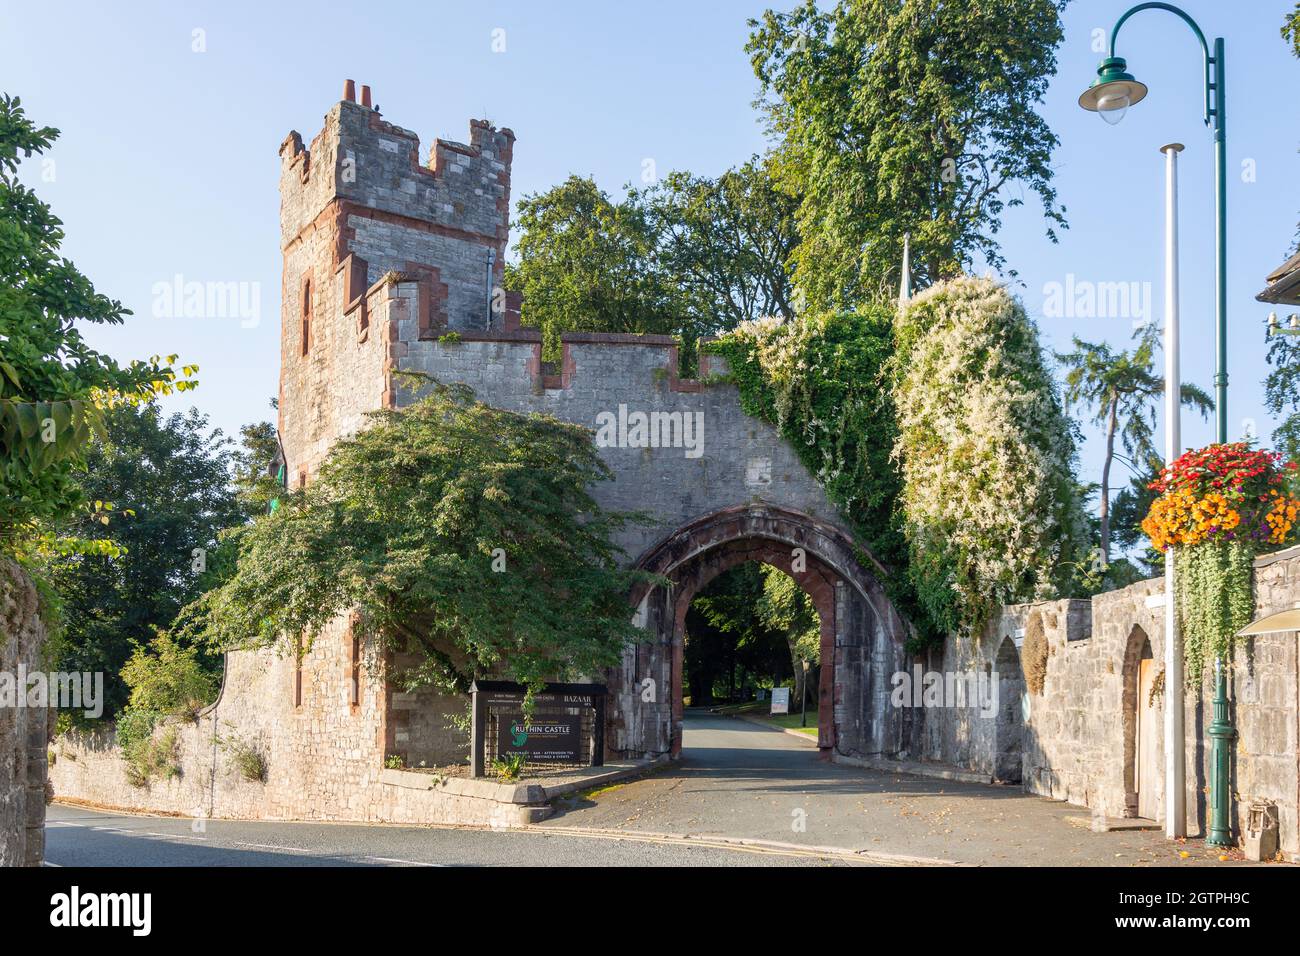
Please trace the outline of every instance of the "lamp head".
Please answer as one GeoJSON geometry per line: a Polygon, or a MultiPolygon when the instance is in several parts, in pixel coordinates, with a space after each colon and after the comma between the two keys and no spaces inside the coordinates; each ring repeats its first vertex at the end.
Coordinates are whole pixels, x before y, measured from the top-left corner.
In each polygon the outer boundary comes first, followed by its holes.
{"type": "Polygon", "coordinates": [[[1147,94],[1148,88],[1128,73],[1126,61],[1121,57],[1109,57],[1102,60],[1097,70],[1098,76],[1079,98],[1079,105],[1086,110],[1097,112],[1109,125],[1115,125],[1122,119],[1129,107],[1141,101],[1147,94]]]}

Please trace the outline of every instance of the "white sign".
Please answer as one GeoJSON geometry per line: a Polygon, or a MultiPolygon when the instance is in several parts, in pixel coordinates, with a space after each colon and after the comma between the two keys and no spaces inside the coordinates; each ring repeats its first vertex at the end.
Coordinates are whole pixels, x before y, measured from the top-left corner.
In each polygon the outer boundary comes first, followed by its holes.
{"type": "Polygon", "coordinates": [[[785,714],[789,713],[790,689],[786,687],[779,687],[772,690],[771,708],[770,714],[785,714]]]}

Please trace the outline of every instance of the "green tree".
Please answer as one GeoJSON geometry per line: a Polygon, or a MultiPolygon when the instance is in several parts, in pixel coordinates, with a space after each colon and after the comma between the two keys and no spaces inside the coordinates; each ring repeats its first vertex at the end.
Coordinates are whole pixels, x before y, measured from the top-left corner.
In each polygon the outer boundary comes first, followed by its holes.
{"type": "MultiPolygon", "coordinates": [[[[86,453],[87,472],[78,476],[80,493],[88,499],[114,502],[120,515],[104,527],[91,514],[70,520],[69,531],[82,537],[100,534],[114,545],[114,554],[73,555],[56,559],[48,565],[48,576],[62,600],[64,623],[60,647],[61,669],[105,672],[106,715],[111,716],[126,702],[127,690],[119,674],[137,644],[147,643],[155,630],[169,628],[181,608],[197,598],[210,579],[208,571],[217,549],[219,531],[243,523],[249,515],[231,487],[232,443],[218,431],[210,433],[208,419],[196,410],[164,417],[154,403],[142,406],[120,405],[106,412],[106,439],[94,439],[86,453]]],[[[215,671],[220,660],[208,658],[205,665],[215,671]]]]}
{"type": "Polygon", "coordinates": [[[798,205],[776,189],[766,163],[756,157],[714,179],[676,171],[641,192],[630,188],[622,201],[615,202],[591,180],[574,177],[547,192],[525,198],[519,207],[519,262],[510,268],[507,283],[523,294],[523,323],[544,329],[547,358],[559,357],[559,334],[572,330],[672,334],[684,340],[684,357],[701,337],[732,329],[741,322],[771,315],[792,318],[797,310],[786,264],[798,243],[793,216],[798,205]]]}
{"type": "Polygon", "coordinates": [[[787,266],[799,240],[793,219],[799,205],[776,188],[766,164],[756,157],[716,178],[699,177],[686,172],[674,172],[639,196],[659,241],[658,260],[668,279],[684,292],[691,320],[688,332],[697,336],[731,330],[742,322],[768,316],[795,317],[796,304],[787,266]]]}
{"type": "Polygon", "coordinates": [[[957,275],[978,256],[995,269],[1003,266],[997,236],[1005,208],[1022,204],[1021,191],[1035,194],[1043,207],[1049,239],[1066,223],[1052,183],[1051,154],[1059,141],[1037,110],[1056,67],[1055,49],[1063,37],[1058,0],[1005,0],[957,4],[940,0],[843,0],[825,11],[813,0],[805,0],[790,13],[767,12],[755,22],[746,48],[762,88],[761,106],[779,143],[773,168],[779,188],[802,199],[797,218],[802,241],[794,255],[795,279],[811,307],[835,309],[891,298],[897,288],[904,233],[912,234],[914,275],[923,283],[957,275]]]}
{"type": "Polygon", "coordinates": [[[82,455],[101,406],[117,400],[146,398],[192,387],[194,367],[185,368],[179,378],[172,367],[176,357],[131,362],[124,366],[87,346],[77,323],[118,324],[130,313],[117,302],[97,292],[90,281],[58,252],[64,236],[60,219],[18,180],[19,161],[44,152],[58,136],[56,128],[38,127],[27,118],[18,98],[0,93],[0,551],[29,555],[79,546],[77,542],[60,542],[56,537],[57,524],[87,505],[75,475],[84,466],[82,455]]]}
{"type": "Polygon", "coordinates": [[[280,496],[283,486],[277,474],[280,450],[277,428],[268,421],[241,426],[241,445],[233,452],[234,485],[243,506],[250,516],[256,516],[267,512],[273,500],[280,496]]]}
{"type": "Polygon", "coordinates": [[[360,631],[422,656],[420,663],[401,677],[408,687],[429,685],[463,694],[476,676],[498,675],[531,684],[573,673],[591,673],[616,662],[625,643],[645,636],[632,622],[626,598],[631,585],[645,576],[622,568],[610,536],[637,516],[603,511],[591,496],[591,485],[611,477],[587,429],[540,415],[522,415],[475,402],[465,387],[430,386],[429,394],[407,408],[372,412],[370,426],[335,445],[311,485],[284,496],[278,510],[230,533],[239,553],[234,574],[184,611],[177,632],[192,641],[206,640],[216,647],[267,646],[304,636],[308,643],[343,612],[357,611],[360,631]]]}
{"type": "Polygon", "coordinates": [[[757,608],[760,621],[769,629],[784,635],[789,648],[795,681],[794,701],[803,700],[805,674],[803,663],[809,663],[808,677],[815,679],[820,661],[821,639],[820,619],[811,599],[792,577],[775,567],[766,564],[763,568],[763,593],[757,608]]]}
{"type": "Polygon", "coordinates": [[[780,684],[792,675],[790,649],[786,632],[770,625],[770,618],[760,613],[766,582],[765,565],[750,561],[719,575],[708,584],[693,601],[687,617],[687,661],[693,705],[709,704],[718,675],[725,675],[728,700],[745,699],[748,685],[770,680],[780,684]]]}
{"type": "Polygon", "coordinates": [[[547,358],[559,358],[561,333],[578,330],[610,332],[674,334],[685,330],[687,319],[682,292],[666,277],[658,258],[659,241],[646,210],[631,193],[627,201],[615,202],[589,178],[571,176],[566,182],[546,192],[525,197],[518,206],[518,262],[508,270],[507,285],[523,294],[522,322],[543,330],[547,358]]]}
{"type": "MultiPolygon", "coordinates": [[[[1142,332],[1134,350],[1115,352],[1108,343],[1090,343],[1073,336],[1074,351],[1056,354],[1057,360],[1066,366],[1065,398],[1068,403],[1085,405],[1092,415],[1092,421],[1104,429],[1105,447],[1099,497],[1100,523],[1099,532],[1100,562],[1103,569],[1110,563],[1111,539],[1110,503],[1111,467],[1116,454],[1115,444],[1117,436],[1135,472],[1144,463],[1159,457],[1153,438],[1156,425],[1156,410],[1164,394],[1164,377],[1155,371],[1156,342],[1151,332],[1142,332]]],[[[1213,400],[1196,385],[1184,383],[1181,387],[1180,403],[1201,412],[1204,418],[1213,410],[1213,400]]]]}
{"type": "Polygon", "coordinates": [[[1282,422],[1273,434],[1274,445],[1290,460],[1300,460],[1300,337],[1276,335],[1269,339],[1267,358],[1270,370],[1265,380],[1265,407],[1282,422]]]}
{"type": "MultiPolygon", "coordinates": [[[[1271,368],[1265,380],[1265,405],[1272,414],[1283,421],[1273,435],[1274,445],[1291,460],[1300,460],[1300,342],[1295,337],[1279,335],[1270,338],[1267,360],[1271,368]]],[[[1289,41],[1295,56],[1300,57],[1300,2],[1296,2],[1296,9],[1287,16],[1281,31],[1284,39],[1289,41]]],[[[1300,227],[1297,227],[1297,240],[1296,247],[1300,247],[1300,227]]]]}
{"type": "Polygon", "coordinates": [[[1141,546],[1140,560],[1149,573],[1162,573],[1164,566],[1164,553],[1149,546],[1149,541],[1140,526],[1159,493],[1151,487],[1164,463],[1161,458],[1150,458],[1131,478],[1127,486],[1121,489],[1115,497],[1112,507],[1112,541],[1121,551],[1128,552],[1141,546]]]}

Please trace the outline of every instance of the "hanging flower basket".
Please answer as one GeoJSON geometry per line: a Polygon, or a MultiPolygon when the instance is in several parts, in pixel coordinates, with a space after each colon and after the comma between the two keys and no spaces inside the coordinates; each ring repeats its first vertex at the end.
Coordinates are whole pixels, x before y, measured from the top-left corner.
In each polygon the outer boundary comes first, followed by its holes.
{"type": "Polygon", "coordinates": [[[1253,612],[1253,560],[1259,551],[1286,543],[1300,514],[1300,501],[1291,490],[1297,462],[1283,463],[1280,453],[1251,449],[1248,443],[1213,444],[1184,454],[1164,469],[1150,487],[1160,493],[1141,525],[1154,547],[1172,557],[1176,571],[1176,598],[1189,684],[1198,685],[1208,659],[1228,659],[1235,633],[1250,622],[1253,612]]]}

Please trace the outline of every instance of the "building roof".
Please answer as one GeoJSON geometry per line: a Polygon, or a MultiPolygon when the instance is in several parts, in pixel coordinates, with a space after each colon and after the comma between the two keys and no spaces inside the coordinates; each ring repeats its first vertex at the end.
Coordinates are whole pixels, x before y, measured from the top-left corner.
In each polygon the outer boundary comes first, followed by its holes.
{"type": "Polygon", "coordinates": [[[1282,265],[1273,271],[1267,278],[1268,286],[1256,296],[1257,301],[1287,305],[1300,305],[1300,250],[1282,265]]]}

